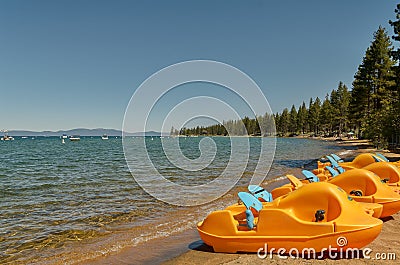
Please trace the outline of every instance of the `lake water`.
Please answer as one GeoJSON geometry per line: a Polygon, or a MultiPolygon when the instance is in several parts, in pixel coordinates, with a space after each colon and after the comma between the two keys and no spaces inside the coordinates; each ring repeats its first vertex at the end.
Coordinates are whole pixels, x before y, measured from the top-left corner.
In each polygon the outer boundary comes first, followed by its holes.
{"type": "MultiPolygon", "coordinates": [[[[191,229],[211,211],[233,203],[237,201],[236,194],[238,190],[243,190],[249,182],[258,160],[258,149],[261,138],[241,138],[237,141],[250,141],[251,146],[249,160],[242,176],[233,189],[218,200],[195,207],[186,207],[174,206],[157,200],[142,190],[131,175],[124,155],[121,138],[112,137],[108,140],[103,140],[99,137],[82,137],[81,141],[61,143],[61,139],[57,137],[40,137],[23,139],[17,136],[14,141],[0,142],[0,264],[26,264],[30,263],[49,264],[82,262],[86,260],[117,252],[126,247],[139,246],[151,240],[170,237],[191,229]]],[[[146,143],[156,168],[171,181],[187,186],[204,184],[216,178],[224,169],[228,161],[231,146],[228,137],[213,137],[217,152],[211,163],[203,170],[195,172],[183,170],[175,167],[162,152],[161,141],[167,142],[173,138],[146,137],[146,143]]],[[[270,181],[287,173],[298,174],[301,167],[313,167],[316,159],[330,153],[342,150],[331,142],[306,139],[278,138],[274,161],[266,179],[270,181]]],[[[189,138],[179,138],[181,152],[190,159],[195,159],[200,156],[199,144],[203,137],[189,138]]],[[[138,151],[134,161],[140,169],[140,162],[148,155],[138,151]]],[[[130,141],[134,151],[135,143],[144,140],[140,138],[127,137],[124,141],[130,141]]],[[[175,197],[165,189],[165,196],[175,197]]]]}

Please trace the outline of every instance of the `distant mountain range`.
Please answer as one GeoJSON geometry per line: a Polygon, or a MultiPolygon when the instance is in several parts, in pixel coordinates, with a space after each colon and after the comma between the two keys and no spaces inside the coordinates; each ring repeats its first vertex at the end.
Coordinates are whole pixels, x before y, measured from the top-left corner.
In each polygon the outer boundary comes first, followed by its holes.
{"type": "MultiPolygon", "coordinates": [[[[93,129],[78,128],[76,129],[67,130],[51,131],[43,131],[37,132],[39,131],[16,130],[11,130],[7,132],[11,136],[60,136],[64,134],[68,135],[68,136],[72,135],[89,136],[101,136],[106,133],[109,136],[122,136],[122,130],[108,129],[101,128],[93,129]]],[[[168,136],[170,133],[163,133],[152,131],[146,132],[124,133],[127,136],[168,136]]]]}

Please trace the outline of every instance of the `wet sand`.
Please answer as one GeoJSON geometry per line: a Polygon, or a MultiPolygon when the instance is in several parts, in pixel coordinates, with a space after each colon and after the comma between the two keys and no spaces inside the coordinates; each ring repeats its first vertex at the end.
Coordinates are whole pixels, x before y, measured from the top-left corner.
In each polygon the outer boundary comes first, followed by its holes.
{"type": "Polygon", "coordinates": [[[155,264],[160,264],[170,257],[175,257],[187,252],[188,248],[194,246],[193,242],[199,241],[197,232],[194,228],[180,233],[174,234],[166,238],[157,239],[151,240],[143,244],[137,246],[124,249],[122,251],[115,254],[102,257],[82,263],[86,265],[105,265],[114,264],[118,265],[155,264]]]}
{"type": "MultiPolygon", "coordinates": [[[[167,261],[161,264],[165,265],[180,264],[178,265],[205,264],[261,264],[308,264],[312,263],[321,264],[398,264],[400,257],[400,242],[399,238],[400,234],[400,212],[384,220],[382,231],[378,237],[370,244],[367,247],[373,251],[369,254],[370,259],[366,258],[354,259],[331,259],[327,258],[323,259],[295,259],[288,257],[285,260],[274,254],[271,260],[269,256],[265,259],[261,259],[254,253],[237,254],[213,253],[212,248],[202,243],[199,237],[197,241],[193,242],[189,245],[186,253],[167,261]],[[378,258],[394,254],[395,260],[392,255],[391,260],[387,258],[378,260],[375,255],[379,255],[378,258]]],[[[344,152],[343,157],[355,157],[358,153],[373,152],[377,151],[368,141],[348,140],[337,143],[341,146],[348,147],[348,146],[357,147],[357,149],[344,152]]],[[[400,155],[388,152],[387,150],[378,150],[390,159],[396,160],[400,159],[400,155]]]]}

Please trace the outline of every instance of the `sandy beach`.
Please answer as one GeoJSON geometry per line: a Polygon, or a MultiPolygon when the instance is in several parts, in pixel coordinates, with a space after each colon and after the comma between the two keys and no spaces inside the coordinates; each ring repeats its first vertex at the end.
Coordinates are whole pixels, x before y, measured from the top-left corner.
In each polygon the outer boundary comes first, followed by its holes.
{"type": "MultiPolygon", "coordinates": [[[[262,263],[267,264],[308,264],[312,263],[321,264],[399,264],[393,257],[388,261],[388,255],[393,255],[400,260],[400,243],[399,239],[400,213],[385,219],[382,231],[376,240],[367,246],[373,251],[369,254],[370,259],[366,258],[354,259],[331,259],[327,258],[321,259],[295,259],[288,257],[284,259],[274,254],[271,260],[269,256],[264,259],[260,259],[256,253],[233,254],[219,253],[213,253],[212,248],[202,244],[200,239],[188,246],[188,251],[181,255],[161,264],[167,265],[178,264],[184,265],[195,264],[258,264],[262,263]],[[383,258],[378,260],[381,256],[383,258]]],[[[348,146],[357,147],[357,149],[347,151],[343,157],[355,157],[358,153],[373,152],[377,151],[368,141],[358,140],[349,140],[337,143],[343,147],[348,146]]],[[[400,158],[400,154],[391,153],[386,150],[380,150],[386,157],[394,159],[400,158]]]]}
{"type": "MultiPolygon", "coordinates": [[[[288,257],[284,259],[274,254],[271,259],[268,255],[265,259],[260,259],[256,253],[244,253],[236,254],[214,253],[211,247],[204,244],[201,240],[195,228],[176,234],[171,237],[157,240],[156,244],[151,240],[140,246],[124,249],[114,254],[98,258],[84,263],[93,265],[106,264],[162,264],[166,265],[179,264],[257,264],[263,263],[282,264],[308,264],[312,263],[323,264],[397,264],[396,260],[385,260],[376,260],[375,255],[394,255],[400,259],[400,245],[398,228],[400,225],[400,212],[385,219],[382,231],[376,240],[367,246],[373,251],[369,255],[371,259],[366,258],[354,259],[332,259],[328,258],[320,259],[295,259],[288,257]],[[158,246],[154,250],[154,245],[158,246]]],[[[367,141],[359,140],[348,140],[336,143],[340,146],[344,146],[340,154],[344,158],[351,158],[361,153],[378,151],[367,141]]],[[[400,155],[384,150],[379,151],[391,159],[396,160],[400,159],[400,155]]],[[[273,182],[264,186],[269,190],[279,184],[273,182]]],[[[334,139],[323,139],[331,141],[334,139]]],[[[300,172],[301,169],[294,170],[300,172]]]]}

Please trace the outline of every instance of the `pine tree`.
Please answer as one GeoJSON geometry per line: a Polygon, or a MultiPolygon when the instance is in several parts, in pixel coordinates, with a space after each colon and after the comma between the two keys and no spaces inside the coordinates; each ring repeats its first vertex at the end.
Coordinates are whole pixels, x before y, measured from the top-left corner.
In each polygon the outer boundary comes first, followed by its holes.
{"type": "Polygon", "coordinates": [[[295,134],[297,131],[297,113],[296,109],[294,105],[292,105],[290,112],[290,116],[289,131],[293,134],[295,134]]]}
{"type": "Polygon", "coordinates": [[[393,130],[392,121],[392,111],[394,100],[394,72],[393,70],[394,62],[391,58],[392,50],[392,45],[385,29],[381,25],[374,34],[374,39],[369,47],[357,72],[353,83],[352,98],[350,105],[352,109],[351,115],[358,125],[366,138],[372,139],[381,144],[387,140],[393,130]]]}
{"type": "Polygon", "coordinates": [[[285,108],[282,113],[280,117],[280,121],[281,131],[283,135],[286,135],[288,131],[289,127],[290,120],[289,113],[288,109],[286,108],[285,108]]]}
{"type": "Polygon", "coordinates": [[[276,134],[276,126],[274,116],[273,114],[271,115],[267,113],[266,113],[263,118],[264,120],[264,126],[266,127],[262,128],[265,130],[262,133],[263,136],[272,136],[276,134]]]}
{"type": "Polygon", "coordinates": [[[322,104],[320,113],[319,118],[319,123],[321,124],[321,128],[323,131],[325,135],[330,134],[332,133],[333,115],[333,109],[329,99],[329,95],[327,94],[322,104]]]}
{"type": "MultiPolygon", "coordinates": [[[[400,48],[396,48],[398,49],[392,51],[392,58],[395,64],[393,68],[395,77],[395,86],[392,92],[393,96],[393,101],[391,106],[390,113],[392,123],[391,124],[392,130],[391,134],[392,134],[390,141],[398,143],[398,139],[400,135],[400,62],[400,48]]],[[[396,17],[396,21],[389,21],[389,23],[393,28],[394,34],[392,37],[393,41],[400,42],[400,4],[397,4],[395,11],[396,17]]]]}
{"type": "Polygon", "coordinates": [[[338,129],[339,135],[341,135],[343,131],[347,130],[348,118],[349,106],[351,94],[348,90],[347,86],[340,82],[338,86],[337,95],[337,105],[335,106],[337,110],[337,116],[334,117],[338,124],[338,129]]]}
{"type": "Polygon", "coordinates": [[[282,133],[281,118],[278,112],[274,115],[274,118],[276,126],[276,131],[278,135],[282,133]]]}
{"type": "Polygon", "coordinates": [[[310,100],[308,112],[308,122],[310,127],[310,131],[314,133],[316,136],[319,132],[319,115],[321,106],[321,102],[319,98],[317,97],[314,103],[312,97],[310,100]]]}
{"type": "Polygon", "coordinates": [[[298,125],[298,130],[302,132],[302,134],[305,134],[307,125],[307,119],[308,114],[306,106],[304,100],[302,104],[299,108],[297,117],[298,125]]]}
{"type": "MultiPolygon", "coordinates": [[[[368,62],[365,56],[362,63],[358,68],[358,70],[354,77],[353,86],[351,93],[351,97],[349,109],[349,116],[352,122],[356,129],[356,133],[359,138],[363,137],[361,129],[366,120],[369,118],[370,108],[370,102],[369,83],[367,67],[366,66],[368,62]]],[[[368,52],[370,48],[366,51],[368,52]]],[[[332,92],[331,98],[333,94],[332,92]]]]}
{"type": "Polygon", "coordinates": [[[320,126],[319,119],[321,107],[321,101],[318,96],[315,101],[313,106],[315,114],[315,133],[318,134],[319,134],[320,126]]]}
{"type": "Polygon", "coordinates": [[[174,136],[175,134],[175,130],[174,126],[172,126],[170,132],[170,136],[174,136]]]}
{"type": "Polygon", "coordinates": [[[307,113],[307,120],[306,120],[309,130],[309,132],[314,132],[315,126],[315,115],[313,107],[313,100],[314,99],[310,98],[309,105],[307,113]]]}
{"type": "MultiPolygon", "coordinates": [[[[397,4],[397,6],[395,10],[396,16],[396,21],[389,20],[389,24],[393,27],[394,34],[392,37],[393,40],[398,41],[400,42],[400,4],[397,4]]],[[[400,49],[398,48],[397,50],[393,51],[392,52],[392,56],[394,61],[399,62],[400,60],[400,49]]]]}

